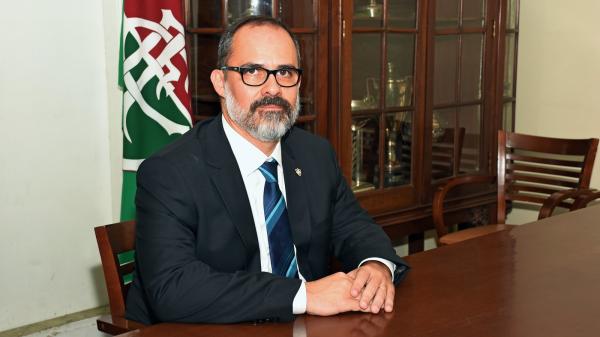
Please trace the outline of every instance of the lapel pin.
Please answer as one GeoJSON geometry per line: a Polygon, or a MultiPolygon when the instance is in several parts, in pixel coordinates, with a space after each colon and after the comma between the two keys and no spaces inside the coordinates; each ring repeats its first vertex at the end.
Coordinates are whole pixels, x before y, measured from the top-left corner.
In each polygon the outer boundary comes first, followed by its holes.
{"type": "Polygon", "coordinates": [[[298,176],[301,176],[302,174],[302,173],[301,169],[297,168],[296,167],[295,171],[298,176]]]}

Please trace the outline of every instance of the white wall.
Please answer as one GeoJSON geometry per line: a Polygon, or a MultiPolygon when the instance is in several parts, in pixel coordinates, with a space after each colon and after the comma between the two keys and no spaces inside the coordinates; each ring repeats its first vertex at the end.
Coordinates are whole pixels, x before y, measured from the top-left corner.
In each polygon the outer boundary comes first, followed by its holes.
{"type": "MultiPolygon", "coordinates": [[[[518,62],[516,132],[570,138],[581,138],[600,137],[600,21],[597,16],[600,11],[600,0],[580,0],[573,2],[560,0],[521,1],[520,34],[518,62]]],[[[538,216],[536,212],[516,210],[507,220],[511,223],[520,223],[532,221],[538,216]]],[[[600,159],[596,158],[595,166],[591,186],[600,188],[600,159]]]]}
{"type": "Polygon", "coordinates": [[[0,312],[0,331],[99,306],[106,303],[104,287],[93,230],[93,226],[117,220],[120,187],[120,138],[119,134],[120,106],[116,89],[116,70],[120,5],[117,0],[25,1],[2,1],[0,13],[0,137],[0,312]]]}

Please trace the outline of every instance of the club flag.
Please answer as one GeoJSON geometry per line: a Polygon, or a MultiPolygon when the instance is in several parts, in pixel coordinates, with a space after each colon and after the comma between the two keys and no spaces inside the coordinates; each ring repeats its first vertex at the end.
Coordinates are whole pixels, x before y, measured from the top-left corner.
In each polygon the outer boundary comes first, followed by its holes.
{"type": "Polygon", "coordinates": [[[190,129],[192,125],[188,75],[188,70],[183,19],[182,0],[124,0],[121,33],[119,72],[119,84],[123,90],[122,113],[123,148],[123,178],[121,208],[121,220],[135,219],[135,209],[136,171],[143,160],[190,129]]]}

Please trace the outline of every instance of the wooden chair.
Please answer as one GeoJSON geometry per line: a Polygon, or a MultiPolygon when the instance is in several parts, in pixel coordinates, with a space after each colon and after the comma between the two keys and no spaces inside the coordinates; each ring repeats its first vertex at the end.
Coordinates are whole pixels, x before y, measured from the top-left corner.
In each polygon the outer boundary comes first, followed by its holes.
{"type": "Polygon", "coordinates": [[[461,126],[455,136],[455,128],[445,128],[441,137],[432,143],[432,171],[431,175],[433,180],[452,176],[455,172],[459,172],[461,162],[465,132],[465,128],[461,126]],[[455,143],[455,137],[457,138],[455,143]]]}
{"type": "Polygon", "coordinates": [[[97,320],[97,324],[98,330],[112,335],[116,335],[144,327],[141,323],[125,319],[125,301],[130,284],[132,280],[134,268],[133,252],[135,247],[135,221],[128,221],[108,225],[100,226],[94,228],[100,254],[109,300],[110,314],[102,317],[97,320]]]}
{"type": "MultiPolygon", "coordinates": [[[[465,132],[465,128],[461,126],[455,134],[455,128],[443,128],[440,136],[432,145],[432,178],[433,180],[449,177],[460,170],[465,132]]],[[[401,170],[404,181],[409,182],[411,177],[412,145],[412,129],[411,123],[401,122],[401,130],[406,130],[400,134],[400,144],[398,157],[402,166],[401,170]]]]}
{"type": "Polygon", "coordinates": [[[569,208],[570,211],[587,207],[588,204],[593,201],[600,198],[600,191],[593,189],[572,189],[552,194],[544,203],[537,219],[542,219],[551,216],[554,209],[560,205],[562,205],[565,200],[572,200],[571,206],[569,208]]]}
{"type": "Polygon", "coordinates": [[[498,165],[497,176],[461,176],[450,179],[436,191],[433,201],[433,219],[437,234],[437,245],[450,244],[509,228],[505,223],[507,203],[524,203],[538,207],[543,206],[539,216],[551,214],[554,207],[572,208],[559,196],[565,189],[585,189],[589,188],[593,165],[598,145],[598,139],[561,139],[535,136],[499,131],[498,136],[498,165]],[[495,184],[497,188],[497,224],[480,226],[450,233],[444,219],[444,202],[448,193],[454,188],[468,184],[495,184]],[[547,204],[544,209],[544,202],[555,193],[556,202],[547,204]]]}

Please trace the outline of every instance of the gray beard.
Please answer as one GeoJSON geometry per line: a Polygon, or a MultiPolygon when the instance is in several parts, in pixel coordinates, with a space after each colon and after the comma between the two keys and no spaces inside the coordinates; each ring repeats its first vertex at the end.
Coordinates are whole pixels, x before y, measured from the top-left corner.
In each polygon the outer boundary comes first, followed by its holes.
{"type": "Polygon", "coordinates": [[[300,109],[299,99],[297,99],[294,108],[286,101],[279,97],[273,98],[266,98],[262,100],[253,102],[248,111],[244,110],[238,103],[225,85],[224,97],[225,95],[225,103],[229,117],[239,126],[255,138],[265,142],[277,141],[282,138],[285,134],[294,124],[298,116],[300,109]],[[282,111],[264,110],[261,113],[257,113],[257,108],[260,107],[265,99],[270,104],[276,104],[282,106],[282,111]]]}

